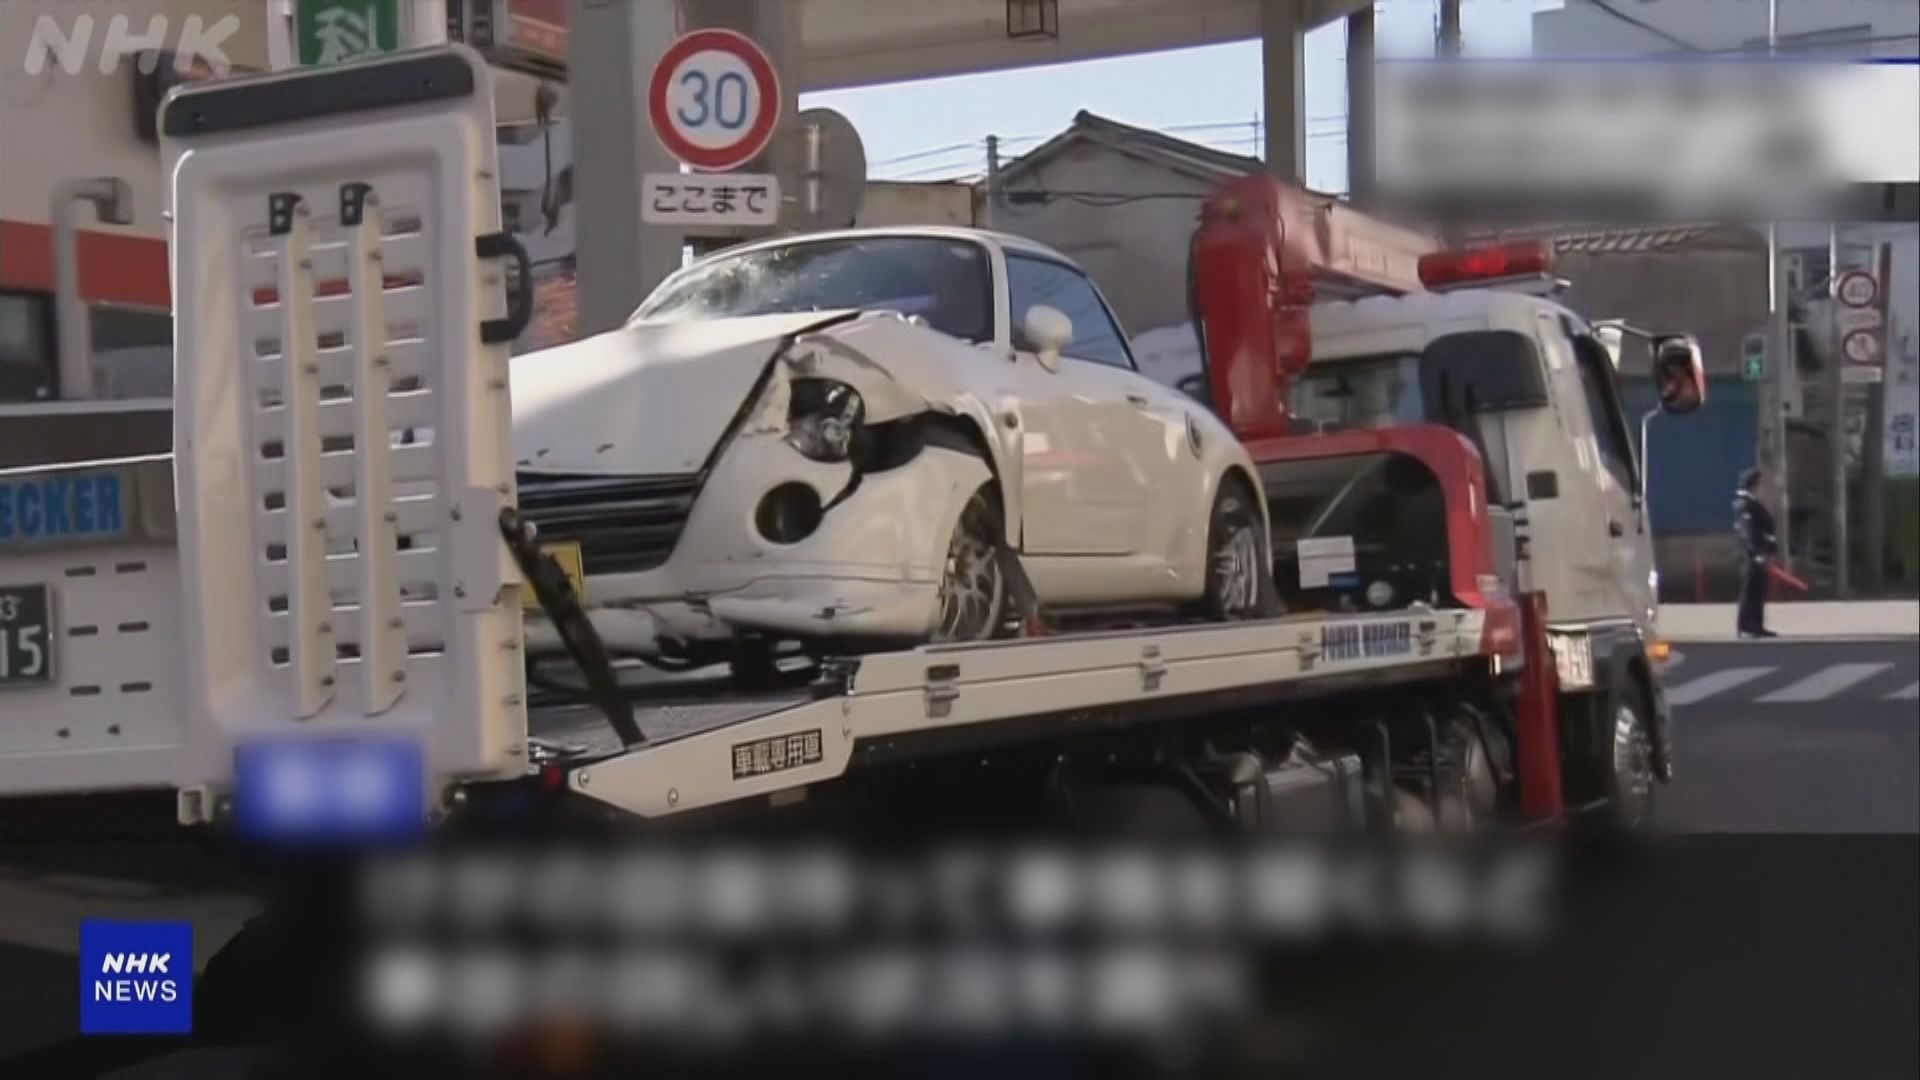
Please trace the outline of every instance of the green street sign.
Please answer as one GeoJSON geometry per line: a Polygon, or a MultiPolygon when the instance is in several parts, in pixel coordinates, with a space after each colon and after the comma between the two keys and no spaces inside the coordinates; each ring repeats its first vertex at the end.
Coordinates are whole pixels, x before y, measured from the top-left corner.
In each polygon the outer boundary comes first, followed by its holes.
{"type": "Polygon", "coordinates": [[[1752,334],[1745,337],[1742,343],[1743,378],[1749,382],[1759,382],[1764,380],[1767,368],[1766,361],[1766,340],[1764,335],[1752,334]]]}
{"type": "Polygon", "coordinates": [[[330,65],[393,51],[399,47],[399,0],[298,0],[296,27],[299,61],[303,65],[330,65]]]}

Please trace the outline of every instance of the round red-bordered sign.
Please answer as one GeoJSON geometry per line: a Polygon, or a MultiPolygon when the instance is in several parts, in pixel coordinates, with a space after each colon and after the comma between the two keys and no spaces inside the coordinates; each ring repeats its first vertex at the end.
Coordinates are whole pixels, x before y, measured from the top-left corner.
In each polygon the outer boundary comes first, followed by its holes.
{"type": "Polygon", "coordinates": [[[1843,352],[1849,362],[1859,365],[1874,365],[1880,362],[1880,343],[1876,334],[1869,330],[1859,330],[1846,335],[1843,341],[1843,352]]]}
{"type": "Polygon", "coordinates": [[[781,104],[780,82],[769,57],[754,41],[732,30],[710,29],[685,33],[667,49],[652,73],[648,97],[649,112],[656,135],[667,150],[684,163],[705,171],[727,171],[750,161],[766,148],[777,125],[781,104]]]}
{"type": "Polygon", "coordinates": [[[1843,305],[1853,308],[1864,308],[1873,304],[1877,299],[1878,288],[1876,279],[1869,273],[1857,270],[1843,273],[1839,280],[1836,292],[1843,305]]]}

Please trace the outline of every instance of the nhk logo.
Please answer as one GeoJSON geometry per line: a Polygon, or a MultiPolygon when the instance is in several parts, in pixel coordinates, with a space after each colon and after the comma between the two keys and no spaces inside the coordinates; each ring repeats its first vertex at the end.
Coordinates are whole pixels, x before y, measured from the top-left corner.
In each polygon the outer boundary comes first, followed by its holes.
{"type": "Polygon", "coordinates": [[[192,1029],[192,929],[190,923],[87,920],[81,924],[81,1029],[83,1033],[151,1034],[186,1033],[192,1029]]]}
{"type": "Polygon", "coordinates": [[[241,27],[239,16],[231,14],[209,21],[194,13],[173,21],[163,14],[148,15],[143,29],[135,29],[135,19],[122,12],[105,19],[83,13],[67,15],[41,14],[35,19],[24,57],[25,72],[36,77],[52,66],[69,75],[78,76],[93,68],[103,75],[114,75],[124,58],[135,57],[143,73],[151,74],[160,61],[161,53],[170,51],[175,71],[184,75],[204,68],[223,76],[232,67],[223,47],[241,27]]]}

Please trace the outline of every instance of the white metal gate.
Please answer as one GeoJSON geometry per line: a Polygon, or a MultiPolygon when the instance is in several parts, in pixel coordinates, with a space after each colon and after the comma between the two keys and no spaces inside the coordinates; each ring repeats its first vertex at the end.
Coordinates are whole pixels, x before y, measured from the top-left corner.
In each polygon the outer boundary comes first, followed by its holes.
{"type": "MultiPolygon", "coordinates": [[[[232,782],[236,747],[262,739],[391,737],[418,742],[430,780],[518,774],[525,762],[518,575],[498,534],[498,514],[512,502],[508,344],[525,304],[510,302],[503,264],[492,95],[485,63],[456,47],[338,67],[206,84],[174,95],[160,117],[170,183],[176,357],[175,465],[179,582],[177,632],[152,647],[179,666],[136,754],[109,770],[92,757],[13,745],[0,723],[0,793],[33,790],[170,785],[183,789],[182,818],[205,817],[204,793],[232,782]]],[[[47,698],[82,715],[69,686],[47,698]]]]}

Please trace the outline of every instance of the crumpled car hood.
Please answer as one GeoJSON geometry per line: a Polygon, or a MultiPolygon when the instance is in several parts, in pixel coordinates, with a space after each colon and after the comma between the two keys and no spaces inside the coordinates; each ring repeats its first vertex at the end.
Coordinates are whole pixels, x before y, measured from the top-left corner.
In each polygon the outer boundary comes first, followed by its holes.
{"type": "Polygon", "coordinates": [[[765,371],[781,338],[834,318],[834,312],[805,312],[710,321],[630,326],[567,345],[515,357],[510,366],[515,463],[524,471],[613,475],[682,475],[697,472],[705,465],[765,371]]]}

